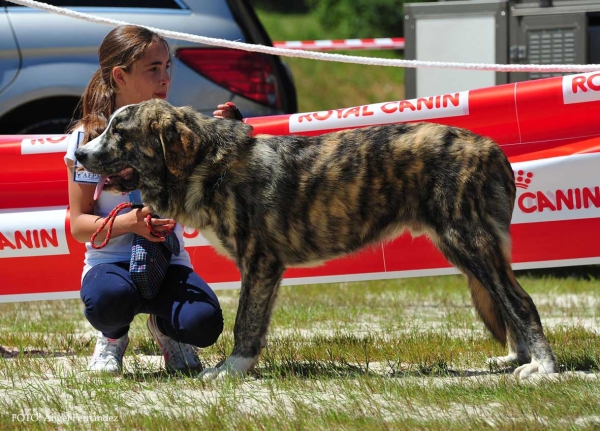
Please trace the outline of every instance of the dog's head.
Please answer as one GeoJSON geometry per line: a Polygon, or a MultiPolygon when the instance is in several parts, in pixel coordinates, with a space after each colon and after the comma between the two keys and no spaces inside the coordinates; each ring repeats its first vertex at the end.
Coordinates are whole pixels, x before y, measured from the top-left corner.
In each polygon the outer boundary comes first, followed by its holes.
{"type": "Polygon", "coordinates": [[[154,99],[142,103],[123,107],[114,112],[105,131],[99,136],[76,150],[75,157],[88,171],[101,175],[105,190],[117,192],[127,192],[143,188],[143,183],[148,187],[157,187],[161,181],[163,186],[168,177],[183,179],[190,175],[191,171],[199,162],[211,158],[214,163],[218,157],[217,152],[225,150],[222,142],[245,142],[252,132],[252,127],[238,121],[219,119],[205,116],[188,107],[174,107],[164,100],[154,99]]]}

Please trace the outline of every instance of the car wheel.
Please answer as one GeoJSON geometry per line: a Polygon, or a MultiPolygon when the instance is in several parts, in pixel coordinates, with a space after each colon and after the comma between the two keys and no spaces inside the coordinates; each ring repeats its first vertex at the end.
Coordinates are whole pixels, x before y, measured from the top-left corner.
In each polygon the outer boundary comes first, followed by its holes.
{"type": "Polygon", "coordinates": [[[71,118],[54,118],[52,119],[47,119],[38,121],[28,125],[19,130],[16,134],[64,134],[71,122],[71,118]]]}
{"type": "Polygon", "coordinates": [[[66,133],[73,120],[79,118],[81,114],[78,108],[79,99],[74,97],[55,97],[37,100],[18,107],[9,112],[0,118],[0,135],[27,134],[49,134],[53,135],[66,133]]]}

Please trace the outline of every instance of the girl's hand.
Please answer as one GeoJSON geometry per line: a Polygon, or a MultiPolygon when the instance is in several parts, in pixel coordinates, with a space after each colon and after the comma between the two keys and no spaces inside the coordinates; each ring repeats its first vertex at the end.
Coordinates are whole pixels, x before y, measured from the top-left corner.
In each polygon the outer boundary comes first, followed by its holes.
{"type": "Polygon", "coordinates": [[[226,102],[228,103],[218,105],[216,110],[212,113],[214,117],[227,119],[234,120],[242,120],[243,116],[242,115],[233,102],[226,102]]]}
{"type": "Polygon", "coordinates": [[[166,232],[174,228],[176,224],[176,220],[168,219],[151,218],[149,223],[146,222],[146,216],[152,213],[149,207],[146,206],[141,209],[135,209],[126,214],[119,216],[123,218],[122,221],[128,231],[143,237],[153,242],[164,242],[165,238],[155,236],[151,234],[151,229],[156,233],[166,232]]]}

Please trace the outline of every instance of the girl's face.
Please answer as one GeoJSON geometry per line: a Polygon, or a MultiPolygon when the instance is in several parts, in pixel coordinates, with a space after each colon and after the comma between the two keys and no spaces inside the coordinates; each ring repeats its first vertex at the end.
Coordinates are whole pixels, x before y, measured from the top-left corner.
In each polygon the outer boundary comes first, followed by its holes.
{"type": "Polygon", "coordinates": [[[115,110],[125,105],[138,103],[155,98],[166,99],[168,94],[169,87],[171,79],[169,72],[171,62],[169,52],[167,46],[162,41],[158,40],[151,44],[143,57],[133,63],[127,72],[121,68],[117,68],[113,69],[113,78],[117,84],[118,90],[116,97],[115,110]]]}

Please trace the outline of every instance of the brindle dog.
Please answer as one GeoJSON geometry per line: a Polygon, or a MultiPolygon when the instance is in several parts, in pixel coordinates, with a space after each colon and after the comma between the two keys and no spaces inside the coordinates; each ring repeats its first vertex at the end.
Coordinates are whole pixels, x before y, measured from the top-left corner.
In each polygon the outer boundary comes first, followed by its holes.
{"type": "Polygon", "coordinates": [[[511,246],[509,230],[516,192],[513,171],[504,153],[494,141],[463,129],[430,123],[395,124],[340,131],[315,137],[254,135],[252,127],[242,122],[208,117],[187,108],[174,107],[162,100],[152,100],[117,110],[103,134],[75,152],[77,159],[91,172],[109,176],[106,188],[121,192],[140,189],[145,203],[160,215],[201,230],[223,252],[236,262],[243,278],[235,323],[233,352],[223,363],[203,373],[208,378],[230,374],[245,375],[252,367],[265,344],[270,318],[285,268],[312,265],[359,250],[366,246],[395,238],[405,230],[428,235],[445,257],[466,275],[475,308],[489,331],[501,343],[508,343],[508,355],[490,361],[521,364],[514,372],[519,377],[556,371],[556,359],[545,336],[535,304],[514,277],[510,262],[511,246]]]}

